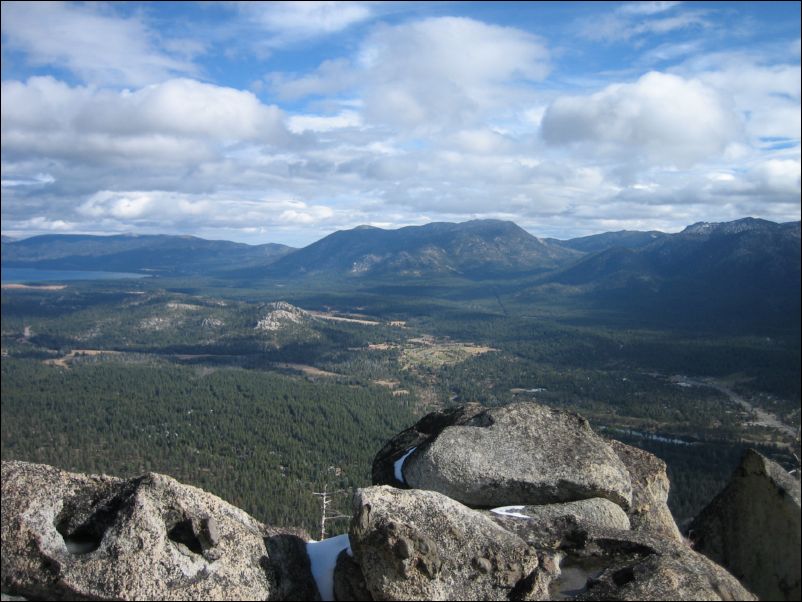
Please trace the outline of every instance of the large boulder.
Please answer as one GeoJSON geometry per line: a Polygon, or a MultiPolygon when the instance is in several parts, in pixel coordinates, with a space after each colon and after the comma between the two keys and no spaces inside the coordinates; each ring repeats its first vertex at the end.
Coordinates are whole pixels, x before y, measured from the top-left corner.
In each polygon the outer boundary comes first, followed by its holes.
{"type": "Polygon", "coordinates": [[[484,600],[545,599],[550,575],[540,568],[537,552],[517,536],[498,526],[487,516],[433,491],[403,490],[387,486],[378,486],[358,490],[354,502],[354,515],[350,529],[350,539],[355,561],[361,569],[367,589],[375,600],[484,600]]]}
{"type": "Polygon", "coordinates": [[[628,470],[632,485],[632,504],[628,512],[632,530],[641,531],[682,543],[682,537],[667,504],[670,485],[666,470],[666,463],[650,453],[614,440],[609,440],[610,445],[628,470]]]}
{"type": "Polygon", "coordinates": [[[632,502],[632,487],[627,469],[605,440],[592,431],[587,420],[575,413],[549,408],[533,403],[518,403],[489,409],[476,404],[430,415],[392,440],[377,455],[373,467],[374,483],[400,485],[436,491],[472,507],[492,507],[518,504],[537,505],[603,497],[627,509],[632,502]]]}
{"type": "Polygon", "coordinates": [[[130,480],[66,472],[49,466],[19,462],[2,462],[2,591],[35,599],[242,600],[267,600],[272,594],[272,584],[267,571],[268,560],[264,540],[267,528],[243,511],[202,490],[181,484],[169,477],[153,473],[130,480]]]}
{"type": "Polygon", "coordinates": [[[748,450],[728,484],[710,503],[691,524],[689,534],[697,550],[724,566],[764,600],[800,600],[800,483],[779,465],[753,450],[748,450]]]}

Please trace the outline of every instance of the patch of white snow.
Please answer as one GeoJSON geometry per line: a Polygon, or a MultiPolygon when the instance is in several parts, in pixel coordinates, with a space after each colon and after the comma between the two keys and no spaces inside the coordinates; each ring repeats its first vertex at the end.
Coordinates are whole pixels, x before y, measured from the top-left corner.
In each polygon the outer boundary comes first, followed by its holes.
{"type": "Polygon", "coordinates": [[[517,510],[522,510],[525,506],[519,505],[517,506],[509,506],[494,508],[490,511],[499,515],[510,517],[521,518],[533,518],[519,512],[514,512],[517,510]]]}
{"type": "Polygon", "coordinates": [[[395,461],[394,466],[394,475],[397,481],[401,483],[406,484],[402,471],[404,462],[409,455],[416,450],[416,447],[413,447],[406,452],[402,457],[395,461]]]}
{"type": "Polygon", "coordinates": [[[342,550],[346,550],[349,556],[353,556],[348,535],[344,534],[318,542],[313,540],[306,543],[306,549],[311,565],[311,572],[316,582],[322,601],[334,601],[333,584],[333,575],[337,558],[342,550]]]}

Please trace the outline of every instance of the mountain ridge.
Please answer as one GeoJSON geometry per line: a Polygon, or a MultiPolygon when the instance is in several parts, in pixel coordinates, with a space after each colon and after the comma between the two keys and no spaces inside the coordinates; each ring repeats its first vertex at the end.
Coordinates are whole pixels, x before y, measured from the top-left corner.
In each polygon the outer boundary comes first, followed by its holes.
{"type": "Polygon", "coordinates": [[[65,235],[49,234],[8,242],[4,241],[2,247],[2,262],[4,266],[46,269],[118,271],[163,273],[171,275],[203,273],[207,271],[225,270],[253,263],[259,264],[268,263],[295,249],[291,247],[274,243],[251,245],[222,240],[209,240],[193,236],[123,234],[106,236],[86,235],[65,235]]]}

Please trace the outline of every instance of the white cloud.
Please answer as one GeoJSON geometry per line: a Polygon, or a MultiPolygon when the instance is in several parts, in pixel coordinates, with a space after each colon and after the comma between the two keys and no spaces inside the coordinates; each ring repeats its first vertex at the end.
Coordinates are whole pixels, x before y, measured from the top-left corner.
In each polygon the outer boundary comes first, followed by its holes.
{"type": "Polygon", "coordinates": [[[140,85],[160,81],[179,74],[195,74],[198,70],[190,61],[174,58],[157,48],[154,37],[140,20],[133,18],[120,18],[101,5],[35,1],[31,2],[2,2],[2,30],[4,46],[10,49],[23,51],[29,64],[41,66],[55,65],[68,69],[86,82],[119,85],[140,85]]]}
{"type": "Polygon", "coordinates": [[[551,145],[575,144],[575,150],[588,153],[602,152],[633,157],[644,152],[649,161],[663,164],[688,165],[723,153],[729,144],[738,140],[740,123],[731,106],[715,90],[696,80],[687,80],[678,76],[651,71],[632,84],[613,84],[590,96],[557,98],[550,106],[543,119],[542,128],[544,139],[551,145]]]}
{"type": "Polygon", "coordinates": [[[593,41],[616,42],[626,42],[633,41],[639,43],[652,37],[685,30],[706,29],[713,25],[708,17],[709,11],[704,9],[688,9],[672,11],[683,3],[677,2],[645,2],[625,4],[618,7],[612,12],[605,15],[596,15],[581,21],[579,32],[581,36],[593,41]],[[665,15],[669,11],[672,15],[665,15]]]}
{"type": "Polygon", "coordinates": [[[753,57],[736,55],[713,57],[707,60],[715,61],[711,68],[695,69],[691,67],[699,80],[732,98],[735,106],[746,118],[747,131],[753,138],[768,137],[782,137],[799,141],[802,125],[800,107],[800,88],[802,84],[802,76],[798,65],[785,64],[763,65],[753,57]]]}
{"type": "MultiPolygon", "coordinates": [[[[782,220],[799,219],[799,70],[786,39],[777,42],[779,56],[697,53],[716,42],[669,38],[633,60],[635,65],[660,64],[661,70],[628,82],[609,72],[559,73],[551,79],[549,51],[544,40],[520,29],[493,25],[466,18],[449,17],[418,20],[389,19],[360,39],[346,38],[352,56],[325,59],[315,70],[268,74],[253,89],[287,103],[285,112],[247,91],[171,76],[121,90],[101,85],[134,77],[102,78],[99,70],[88,85],[71,85],[50,76],[2,82],[3,227],[5,232],[183,232],[219,238],[304,244],[333,230],[370,222],[385,227],[486,217],[512,219],[540,235],[638,227],[678,229],[692,221],[732,219],[749,214],[782,220]],[[673,69],[669,63],[692,56],[673,69]]],[[[308,45],[322,48],[321,38],[367,21],[385,9],[366,3],[367,16],[355,5],[271,5],[241,9],[254,12],[250,27],[272,46],[274,64],[292,52],[289,41],[316,40],[308,45]]],[[[660,31],[706,27],[704,14],[668,3],[626,4],[613,13],[635,46],[660,31]]],[[[207,46],[183,39],[160,44],[189,61],[207,46]]],[[[69,11],[109,17],[113,8],[85,4],[68,6],[69,11]]],[[[240,19],[207,44],[217,46],[246,21],[240,19]]],[[[232,45],[239,49],[254,42],[245,36],[232,45]]],[[[230,12],[212,4],[207,14],[230,12]]],[[[232,76],[253,80],[259,76],[243,72],[232,76]]]]}
{"type": "Polygon", "coordinates": [[[210,158],[221,145],[233,142],[252,142],[264,145],[288,142],[290,136],[283,124],[283,115],[277,107],[264,105],[251,93],[185,79],[171,80],[132,91],[118,92],[85,87],[71,87],[50,77],[33,77],[26,82],[6,81],[2,82],[2,139],[4,156],[36,155],[101,163],[123,159],[143,162],[162,161],[190,163],[210,158]]]}
{"type": "Polygon", "coordinates": [[[324,62],[314,74],[297,77],[274,73],[267,78],[280,97],[297,98],[312,94],[337,93],[347,89],[359,93],[363,103],[366,121],[398,127],[421,127],[435,130],[456,124],[469,123],[490,108],[512,107],[525,89],[523,85],[542,80],[549,72],[549,53],[542,39],[518,29],[491,25],[467,18],[444,17],[427,19],[393,26],[381,26],[375,29],[362,44],[356,60],[350,63],[340,60],[324,62]]]}
{"type": "Polygon", "coordinates": [[[262,228],[310,227],[344,217],[329,206],[311,204],[295,199],[280,197],[244,198],[231,198],[225,194],[198,195],[182,192],[154,191],[118,191],[102,190],[93,194],[77,207],[77,216],[98,223],[103,223],[117,231],[124,230],[126,226],[155,227],[178,229],[224,228],[250,230],[257,224],[262,228]]]}
{"type": "Polygon", "coordinates": [[[679,58],[699,53],[704,44],[704,40],[692,40],[692,41],[668,43],[661,44],[654,48],[641,54],[638,63],[645,65],[674,61],[679,58]]]}
{"type": "Polygon", "coordinates": [[[337,129],[352,127],[358,127],[362,125],[362,120],[360,114],[354,111],[344,111],[336,115],[329,116],[304,114],[291,116],[288,120],[288,127],[291,132],[296,133],[301,133],[305,131],[325,132],[337,129]]]}
{"type": "Polygon", "coordinates": [[[662,13],[675,7],[683,3],[676,1],[646,1],[644,2],[631,2],[622,5],[617,11],[623,14],[640,15],[650,15],[662,13]]]}
{"type": "Polygon", "coordinates": [[[276,1],[272,2],[237,2],[238,9],[260,27],[273,35],[267,44],[275,46],[339,32],[354,25],[372,18],[374,13],[373,8],[369,3],[342,1],[307,1],[303,2],[276,1]]]}
{"type": "Polygon", "coordinates": [[[301,76],[293,76],[281,73],[272,73],[267,76],[267,83],[281,100],[293,100],[314,95],[333,95],[346,90],[351,89],[358,85],[360,80],[359,74],[353,69],[349,61],[345,59],[334,59],[324,61],[313,73],[301,76]]]}

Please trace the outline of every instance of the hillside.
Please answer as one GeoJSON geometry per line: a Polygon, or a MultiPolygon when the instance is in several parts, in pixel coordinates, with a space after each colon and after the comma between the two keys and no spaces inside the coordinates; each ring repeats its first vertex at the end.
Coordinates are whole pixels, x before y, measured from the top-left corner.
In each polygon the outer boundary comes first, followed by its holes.
{"type": "Polygon", "coordinates": [[[213,241],[190,236],[148,235],[125,235],[103,236],[77,235],[44,235],[11,242],[2,241],[2,264],[7,267],[22,267],[39,269],[138,272],[145,272],[162,275],[205,274],[210,272],[225,271],[249,265],[264,265],[292,251],[291,247],[277,244],[251,245],[226,241],[213,241]]]}
{"type": "MultiPolygon", "coordinates": [[[[568,286],[591,301],[620,310],[632,310],[681,322],[703,322],[731,327],[773,326],[798,328],[800,311],[800,222],[779,224],[751,217],[731,222],[693,224],[677,234],[663,236],[640,248],[612,247],[584,257],[572,265],[547,276],[543,282],[568,286]]],[[[537,295],[536,287],[522,296],[537,295]]]]}

